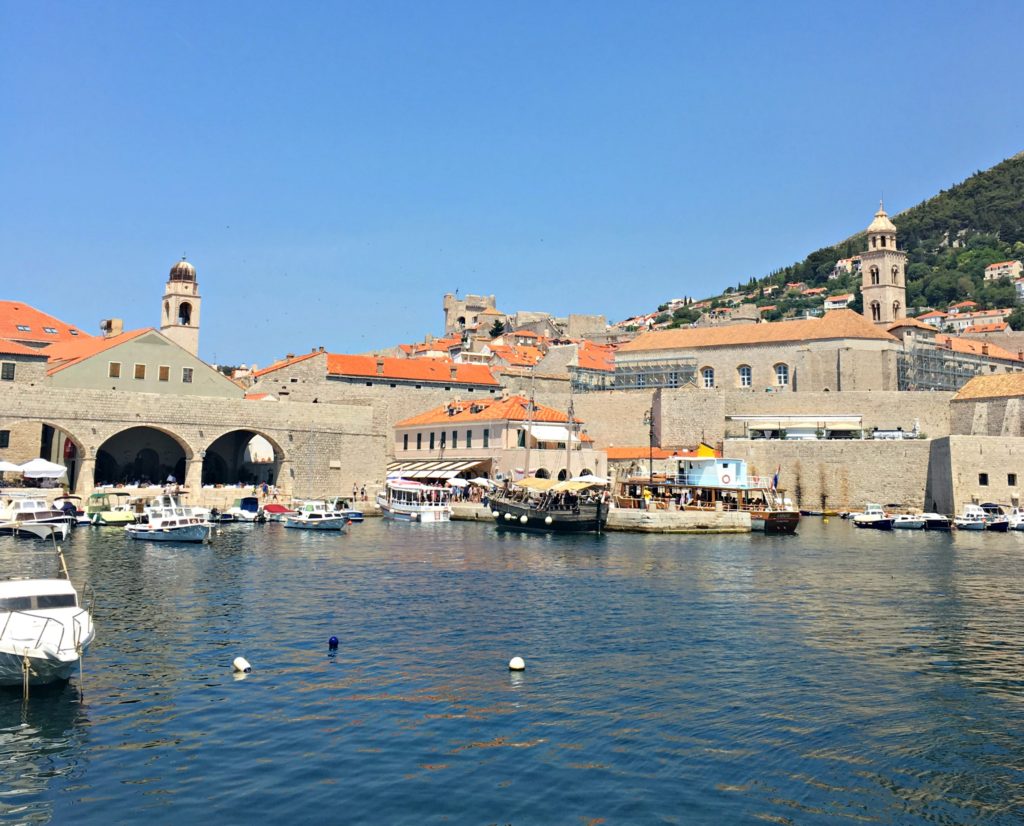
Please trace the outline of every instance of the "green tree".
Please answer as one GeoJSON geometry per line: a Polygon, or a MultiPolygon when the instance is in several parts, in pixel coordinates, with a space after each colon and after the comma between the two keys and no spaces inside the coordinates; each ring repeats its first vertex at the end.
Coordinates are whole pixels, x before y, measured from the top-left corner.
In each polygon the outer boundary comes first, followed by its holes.
{"type": "Polygon", "coordinates": [[[489,331],[489,334],[492,339],[502,335],[505,331],[505,326],[501,319],[496,319],[489,331]]]}

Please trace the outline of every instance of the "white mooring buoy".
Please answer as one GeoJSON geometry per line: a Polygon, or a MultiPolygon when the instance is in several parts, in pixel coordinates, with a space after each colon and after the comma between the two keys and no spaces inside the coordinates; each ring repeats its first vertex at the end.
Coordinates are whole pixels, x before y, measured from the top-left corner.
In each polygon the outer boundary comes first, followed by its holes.
{"type": "Polygon", "coordinates": [[[510,671],[521,671],[525,670],[525,663],[522,657],[516,656],[511,659],[508,666],[510,671]]]}
{"type": "Polygon", "coordinates": [[[236,657],[233,661],[232,665],[235,672],[246,673],[250,673],[252,669],[250,663],[242,657],[236,657]]]}
{"type": "Polygon", "coordinates": [[[519,520],[522,524],[526,525],[528,521],[528,517],[526,514],[522,514],[524,515],[521,515],[519,520]]]}

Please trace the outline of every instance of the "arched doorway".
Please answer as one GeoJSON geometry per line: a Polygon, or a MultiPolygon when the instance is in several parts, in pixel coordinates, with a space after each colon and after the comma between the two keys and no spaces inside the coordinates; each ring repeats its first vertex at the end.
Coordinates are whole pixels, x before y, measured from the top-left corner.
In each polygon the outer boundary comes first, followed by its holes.
{"type": "Polygon", "coordinates": [[[563,469],[559,470],[557,477],[558,481],[565,481],[568,479],[568,475],[567,471],[564,467],[563,469]]]}
{"type": "Polygon", "coordinates": [[[225,433],[212,442],[203,453],[202,484],[276,484],[279,479],[280,464],[284,457],[284,453],[275,441],[257,431],[241,429],[225,433]]]}
{"type": "Polygon", "coordinates": [[[122,431],[108,438],[97,450],[94,476],[96,485],[114,484],[162,485],[172,478],[181,485],[185,480],[186,449],[176,437],[152,427],[139,426],[122,431]]]}
{"type": "Polygon", "coordinates": [[[67,474],[55,480],[55,484],[62,485],[67,484],[72,490],[76,482],[83,455],[82,443],[78,438],[56,425],[39,421],[22,421],[8,422],[0,421],[0,460],[20,465],[37,457],[67,467],[67,474]]]}
{"type": "Polygon", "coordinates": [[[550,478],[550,473],[547,469],[543,468],[536,469],[535,476],[538,478],[546,479],[550,478]]]}

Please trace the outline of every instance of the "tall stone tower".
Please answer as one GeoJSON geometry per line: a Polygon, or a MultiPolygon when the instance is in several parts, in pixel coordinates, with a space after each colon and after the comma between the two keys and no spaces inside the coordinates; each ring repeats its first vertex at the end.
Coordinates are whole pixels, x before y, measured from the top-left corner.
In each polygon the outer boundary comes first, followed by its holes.
{"type": "Polygon", "coordinates": [[[906,317],[906,285],[905,278],[906,252],[897,249],[896,238],[896,228],[880,203],[879,210],[867,229],[868,249],[861,254],[863,312],[865,317],[885,328],[898,320],[906,317]]]}
{"type": "Polygon", "coordinates": [[[184,257],[171,268],[163,298],[160,330],[165,336],[198,357],[200,313],[201,299],[199,295],[195,268],[184,257]]]}

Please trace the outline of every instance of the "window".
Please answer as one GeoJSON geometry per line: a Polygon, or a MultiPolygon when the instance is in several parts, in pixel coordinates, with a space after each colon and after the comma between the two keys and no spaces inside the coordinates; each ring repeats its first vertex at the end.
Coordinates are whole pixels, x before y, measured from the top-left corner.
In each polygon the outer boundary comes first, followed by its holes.
{"type": "Polygon", "coordinates": [[[526,443],[526,433],[525,429],[518,430],[517,445],[519,447],[525,447],[526,443]]]}
{"type": "Polygon", "coordinates": [[[980,486],[988,486],[989,482],[989,478],[987,473],[979,473],[978,481],[980,486]]]}
{"type": "Polygon", "coordinates": [[[638,388],[642,388],[646,386],[646,376],[642,373],[637,375],[636,380],[636,385],[638,388]]]}
{"type": "Polygon", "coordinates": [[[429,450],[434,450],[435,446],[435,436],[434,432],[430,432],[429,437],[429,450]]]}
{"type": "Polygon", "coordinates": [[[489,445],[489,437],[490,435],[489,428],[483,428],[483,447],[488,449],[489,445]]]}
{"type": "Polygon", "coordinates": [[[121,372],[121,366],[120,362],[109,362],[108,365],[108,378],[120,378],[121,372]]]}
{"type": "Polygon", "coordinates": [[[15,362],[0,362],[0,380],[7,381],[13,381],[15,377],[15,362]]]}
{"type": "Polygon", "coordinates": [[[17,330],[21,332],[28,332],[31,330],[30,326],[26,325],[19,325],[21,324],[17,325],[17,330]]]}
{"type": "Polygon", "coordinates": [[[893,304],[893,318],[897,320],[900,316],[900,306],[901,308],[900,302],[896,301],[893,304]]]}
{"type": "Polygon", "coordinates": [[[871,303],[872,319],[874,321],[880,321],[880,303],[876,301],[871,303]]]}
{"type": "Polygon", "coordinates": [[[701,369],[701,374],[704,388],[709,389],[714,388],[715,384],[715,380],[714,369],[711,367],[705,367],[701,369]]]}
{"type": "Polygon", "coordinates": [[[466,448],[468,449],[472,448],[472,430],[467,430],[466,437],[466,448]]]}
{"type": "Polygon", "coordinates": [[[788,386],[789,382],[789,374],[788,365],[781,363],[774,366],[776,381],[776,385],[780,387],[788,386]]]}
{"type": "Polygon", "coordinates": [[[5,448],[9,447],[10,439],[10,430],[0,430],[0,448],[5,448]]]}
{"type": "Polygon", "coordinates": [[[457,449],[458,445],[458,432],[453,430],[452,433],[452,438],[451,440],[453,449],[457,449]]]}
{"type": "Polygon", "coordinates": [[[423,433],[417,433],[416,438],[416,449],[421,451],[422,447],[422,439],[423,433]]]}
{"type": "Polygon", "coordinates": [[[45,333],[52,334],[57,334],[58,332],[56,328],[48,327],[44,327],[43,329],[45,333]]]}
{"type": "Polygon", "coordinates": [[[182,383],[192,383],[193,379],[193,368],[186,367],[182,369],[182,383]]]}
{"type": "Polygon", "coordinates": [[[670,372],[668,375],[668,386],[671,388],[675,388],[679,386],[679,376],[678,372],[670,372]]]}
{"type": "Polygon", "coordinates": [[[134,378],[137,380],[144,380],[146,377],[146,364],[134,364],[134,378]]]}
{"type": "Polygon", "coordinates": [[[158,369],[158,381],[165,382],[169,381],[169,375],[170,367],[165,365],[161,365],[158,369]]]}
{"type": "Polygon", "coordinates": [[[74,329],[70,329],[69,332],[71,336],[78,336],[80,332],[74,329]]]}
{"type": "Polygon", "coordinates": [[[446,443],[447,431],[441,431],[440,436],[440,447],[443,451],[446,447],[446,443]]]}
{"type": "Polygon", "coordinates": [[[1007,478],[1007,485],[1011,487],[1017,486],[1017,473],[1008,473],[1007,478]]]}
{"type": "Polygon", "coordinates": [[[891,271],[892,283],[897,285],[898,281],[899,266],[893,265],[891,271]]]}
{"type": "Polygon", "coordinates": [[[738,379],[740,387],[752,387],[752,368],[748,365],[742,365],[738,367],[738,379]]]}
{"type": "Polygon", "coordinates": [[[408,451],[409,447],[409,434],[403,434],[403,451],[408,451]]]}
{"type": "Polygon", "coordinates": [[[872,285],[876,285],[880,283],[879,270],[877,266],[872,266],[870,269],[870,279],[872,285]]]}

